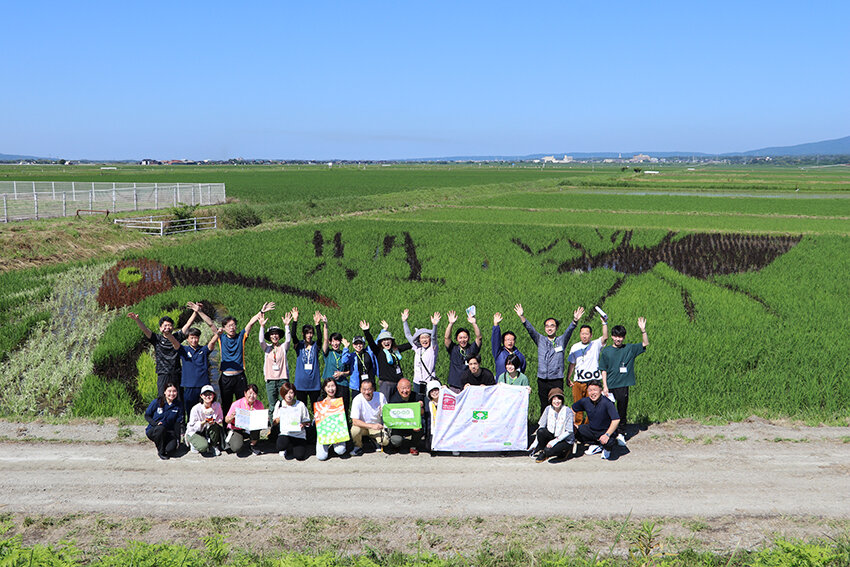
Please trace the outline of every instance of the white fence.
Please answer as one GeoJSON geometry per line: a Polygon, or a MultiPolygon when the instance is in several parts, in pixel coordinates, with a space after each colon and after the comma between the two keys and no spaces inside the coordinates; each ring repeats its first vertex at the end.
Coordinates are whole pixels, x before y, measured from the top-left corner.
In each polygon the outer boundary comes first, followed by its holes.
{"type": "Polygon", "coordinates": [[[148,217],[139,217],[123,219],[115,219],[114,223],[128,228],[137,229],[147,234],[162,236],[168,234],[174,234],[204,230],[217,229],[217,217],[198,217],[187,219],[176,220],[170,219],[166,216],[150,216],[148,217]]]}
{"type": "Polygon", "coordinates": [[[107,210],[111,212],[162,209],[182,204],[195,205],[211,205],[226,202],[225,184],[221,183],[200,184],[196,183],[133,183],[45,181],[0,181],[0,195],[1,203],[0,218],[3,222],[54,217],[74,216],[78,210],[107,210]]]}

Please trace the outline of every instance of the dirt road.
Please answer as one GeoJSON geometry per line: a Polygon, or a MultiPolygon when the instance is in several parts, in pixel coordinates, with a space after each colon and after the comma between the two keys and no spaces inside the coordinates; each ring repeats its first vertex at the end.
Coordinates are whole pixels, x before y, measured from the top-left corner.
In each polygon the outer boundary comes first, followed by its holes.
{"type": "Polygon", "coordinates": [[[650,427],[629,441],[629,452],[610,462],[586,455],[560,464],[537,464],[529,457],[440,457],[372,454],[344,460],[294,462],[272,454],[239,458],[231,454],[210,460],[193,453],[170,461],[158,461],[152,444],[142,440],[142,427],[129,428],[133,435],[119,439],[117,426],[21,424],[0,421],[0,494],[4,494],[0,511],[22,514],[61,514],[91,512],[123,516],[209,516],[208,508],[193,506],[200,492],[211,494],[219,516],[314,516],[427,518],[450,516],[501,516],[534,517],[561,515],[589,518],[631,517],[814,516],[838,519],[850,518],[846,497],[850,492],[850,431],[846,428],[806,428],[754,420],[717,427],[679,421],[650,427]],[[425,491],[433,496],[430,506],[422,505],[425,491]]]}

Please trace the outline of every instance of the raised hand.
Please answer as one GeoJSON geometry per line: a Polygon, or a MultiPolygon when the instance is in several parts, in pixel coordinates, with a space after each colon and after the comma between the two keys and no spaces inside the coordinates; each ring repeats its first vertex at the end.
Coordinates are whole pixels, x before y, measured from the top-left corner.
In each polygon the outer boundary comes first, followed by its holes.
{"type": "Polygon", "coordinates": [[[519,303],[514,306],[514,310],[521,319],[524,315],[524,310],[521,304],[520,305],[519,303]]]}
{"type": "Polygon", "coordinates": [[[467,315],[467,320],[471,325],[475,325],[476,323],[476,317],[475,317],[471,315],[467,315]]]}
{"type": "Polygon", "coordinates": [[[202,305],[201,303],[197,303],[190,301],[189,300],[186,304],[186,308],[187,308],[193,311],[197,312],[201,309],[202,305]]]}
{"type": "Polygon", "coordinates": [[[127,317],[132,319],[133,320],[138,322],[140,318],[139,315],[133,312],[129,312],[127,315],[127,317]]]}
{"type": "Polygon", "coordinates": [[[574,321],[579,321],[582,315],[584,314],[585,310],[583,306],[580,306],[574,311],[573,318],[574,321]]]}
{"type": "Polygon", "coordinates": [[[500,312],[496,312],[493,316],[493,325],[497,327],[500,323],[502,319],[502,315],[500,312]]]}
{"type": "Polygon", "coordinates": [[[258,322],[259,322],[261,326],[265,327],[267,323],[267,318],[262,314],[259,315],[258,322]]]}
{"type": "Polygon", "coordinates": [[[315,325],[318,325],[319,323],[322,319],[322,315],[317,309],[314,314],[313,320],[315,325]]]}
{"type": "Polygon", "coordinates": [[[292,320],[292,312],[288,312],[283,316],[281,318],[284,325],[288,326],[292,320]]]}
{"type": "Polygon", "coordinates": [[[408,320],[409,314],[409,308],[408,310],[407,308],[403,310],[401,314],[401,318],[403,322],[408,320]]]}
{"type": "Polygon", "coordinates": [[[370,328],[370,324],[366,321],[365,320],[361,320],[359,323],[359,327],[364,331],[368,330],[370,328]]]}
{"type": "Polygon", "coordinates": [[[268,302],[263,304],[263,306],[259,312],[264,313],[275,309],[275,303],[273,302],[268,302]]]}
{"type": "Polygon", "coordinates": [[[341,344],[342,344],[344,348],[348,348],[350,344],[348,340],[344,338],[341,340],[341,344]]]}
{"type": "Polygon", "coordinates": [[[457,320],[457,314],[454,310],[450,310],[447,314],[449,324],[454,324],[457,320]]]}
{"type": "Polygon", "coordinates": [[[297,307],[293,307],[291,311],[290,312],[292,316],[292,320],[296,322],[297,322],[299,315],[299,311],[297,307]]]}
{"type": "Polygon", "coordinates": [[[432,325],[436,325],[440,322],[441,318],[441,314],[439,312],[435,312],[431,317],[431,319],[432,325]]]}
{"type": "Polygon", "coordinates": [[[387,330],[389,325],[388,322],[385,320],[381,320],[382,329],[386,330],[386,328],[387,330]]]}
{"type": "Polygon", "coordinates": [[[644,317],[639,317],[638,320],[638,326],[642,333],[647,331],[646,330],[646,318],[644,317]]]}

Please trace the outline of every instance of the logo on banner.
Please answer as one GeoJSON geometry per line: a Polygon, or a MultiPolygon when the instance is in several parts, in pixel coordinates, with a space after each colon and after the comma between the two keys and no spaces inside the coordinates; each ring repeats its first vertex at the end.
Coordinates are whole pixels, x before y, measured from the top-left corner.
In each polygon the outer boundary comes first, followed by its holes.
{"type": "Polygon", "coordinates": [[[411,408],[394,408],[389,411],[391,417],[398,419],[414,419],[416,416],[411,408]]]}
{"type": "Polygon", "coordinates": [[[472,418],[473,422],[482,421],[487,420],[489,412],[484,410],[472,410],[472,418]]]}
{"type": "Polygon", "coordinates": [[[451,411],[455,410],[456,406],[456,400],[454,396],[447,394],[449,393],[444,393],[443,397],[442,406],[442,410],[447,411],[451,411]]]}

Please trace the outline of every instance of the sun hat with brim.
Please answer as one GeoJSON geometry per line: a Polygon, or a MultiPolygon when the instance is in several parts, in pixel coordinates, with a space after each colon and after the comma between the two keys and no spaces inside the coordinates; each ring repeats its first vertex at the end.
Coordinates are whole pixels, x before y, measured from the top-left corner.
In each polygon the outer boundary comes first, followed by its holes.
{"type": "Polygon", "coordinates": [[[559,388],[554,388],[549,392],[548,396],[548,400],[551,401],[552,398],[556,396],[560,396],[562,399],[562,401],[565,401],[565,396],[563,390],[559,388]]]}
{"type": "Polygon", "coordinates": [[[284,335],[284,330],[277,326],[272,326],[272,327],[268,329],[265,333],[265,340],[270,342],[270,338],[271,334],[276,333],[282,338],[284,335]]]}
{"type": "Polygon", "coordinates": [[[417,328],[414,333],[414,338],[412,342],[416,347],[421,348],[422,346],[420,340],[421,335],[427,335],[431,336],[432,330],[425,328],[417,328]]]}
{"type": "Polygon", "coordinates": [[[393,336],[388,330],[384,329],[377,335],[376,342],[379,343],[383,340],[385,339],[389,339],[394,340],[393,336]]]}

